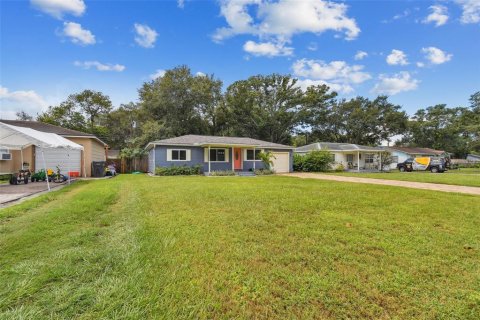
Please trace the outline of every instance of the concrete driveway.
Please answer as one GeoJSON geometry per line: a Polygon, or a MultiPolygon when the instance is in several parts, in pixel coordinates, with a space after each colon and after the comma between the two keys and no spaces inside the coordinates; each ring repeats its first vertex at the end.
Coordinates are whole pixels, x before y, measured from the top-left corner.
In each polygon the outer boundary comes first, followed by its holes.
{"type": "Polygon", "coordinates": [[[284,175],[294,177],[327,180],[345,182],[360,183],[395,186],[417,189],[448,192],[469,194],[476,195],[480,195],[480,187],[473,187],[452,185],[428,183],[405,181],[392,180],[357,177],[338,176],[316,173],[290,173],[284,175]]]}
{"type": "MultiPolygon", "coordinates": [[[[33,182],[35,183],[21,184],[17,185],[3,184],[0,185],[0,206],[13,201],[35,194],[41,192],[48,190],[46,182],[33,182]]],[[[50,183],[51,189],[59,187],[66,183],[50,183]]]]}

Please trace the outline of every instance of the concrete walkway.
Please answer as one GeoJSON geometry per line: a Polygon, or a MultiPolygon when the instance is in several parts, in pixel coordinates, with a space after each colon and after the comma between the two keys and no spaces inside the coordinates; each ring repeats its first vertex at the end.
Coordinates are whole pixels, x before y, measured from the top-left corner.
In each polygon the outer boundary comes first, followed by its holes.
{"type": "Polygon", "coordinates": [[[418,189],[447,192],[459,193],[476,195],[480,195],[480,187],[473,187],[452,185],[428,183],[405,181],[378,179],[356,177],[352,177],[331,175],[316,173],[289,173],[283,175],[294,177],[327,180],[345,182],[360,183],[395,186],[418,189]]]}

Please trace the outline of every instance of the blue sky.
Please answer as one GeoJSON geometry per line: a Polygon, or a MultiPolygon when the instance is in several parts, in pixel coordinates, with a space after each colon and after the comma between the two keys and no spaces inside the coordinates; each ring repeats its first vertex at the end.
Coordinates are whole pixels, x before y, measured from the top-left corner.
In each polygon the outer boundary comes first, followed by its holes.
{"type": "Polygon", "coordinates": [[[33,0],[29,1],[1,1],[0,6],[0,117],[13,118],[16,111],[23,110],[33,114],[62,101],[70,94],[86,89],[98,90],[110,96],[115,106],[137,100],[137,91],[143,83],[167,69],[184,64],[190,66],[193,72],[212,74],[224,81],[225,88],[234,81],[258,74],[280,73],[294,75],[300,79],[299,85],[327,83],[345,98],[361,95],[373,98],[378,94],[386,94],[411,114],[417,109],[440,103],[446,103],[451,106],[467,105],[469,96],[480,88],[480,0],[430,1],[330,1],[319,0],[299,1],[284,0],[196,1],[100,1],[64,0],[33,0]]]}

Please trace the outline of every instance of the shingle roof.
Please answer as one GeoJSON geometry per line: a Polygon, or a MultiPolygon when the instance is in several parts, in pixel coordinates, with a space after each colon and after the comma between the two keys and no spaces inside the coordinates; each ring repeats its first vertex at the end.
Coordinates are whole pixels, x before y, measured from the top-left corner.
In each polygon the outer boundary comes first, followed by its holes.
{"type": "Polygon", "coordinates": [[[310,144],[305,146],[299,147],[295,149],[295,152],[300,153],[304,153],[316,150],[340,151],[382,151],[385,149],[381,147],[374,147],[354,144],[344,143],[317,142],[317,143],[310,144]]]}
{"type": "Polygon", "coordinates": [[[20,127],[24,127],[29,128],[43,132],[54,133],[64,137],[83,137],[92,138],[96,139],[102,143],[105,144],[104,142],[94,135],[92,134],[70,129],[65,128],[41,122],[35,121],[11,120],[6,120],[0,119],[0,122],[11,125],[20,127]]]}
{"type": "Polygon", "coordinates": [[[240,137],[209,136],[199,135],[186,135],[178,137],[154,141],[150,142],[149,145],[157,144],[158,145],[204,145],[213,144],[238,145],[243,145],[260,147],[269,148],[293,149],[294,147],[250,138],[240,137]]]}
{"type": "Polygon", "coordinates": [[[400,151],[409,154],[422,154],[429,155],[427,154],[436,155],[440,155],[446,153],[445,151],[441,150],[437,150],[429,148],[409,147],[400,147],[394,146],[396,147],[388,147],[391,149],[400,151]]]}

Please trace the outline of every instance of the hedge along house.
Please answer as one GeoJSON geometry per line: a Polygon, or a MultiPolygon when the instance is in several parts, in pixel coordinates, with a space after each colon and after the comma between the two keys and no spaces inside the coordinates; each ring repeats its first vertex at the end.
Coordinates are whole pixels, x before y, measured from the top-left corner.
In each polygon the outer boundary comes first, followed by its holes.
{"type": "Polygon", "coordinates": [[[156,167],[183,166],[193,166],[200,165],[204,173],[208,174],[213,171],[228,170],[239,172],[246,172],[264,168],[264,163],[258,158],[259,152],[264,152],[271,151],[274,158],[272,158],[273,164],[272,169],[278,173],[293,172],[293,147],[249,138],[193,135],[186,135],[178,137],[151,142],[145,147],[148,151],[149,165],[149,172],[154,173],[156,167]]]}
{"type": "Polygon", "coordinates": [[[381,153],[385,151],[385,149],[381,147],[375,147],[344,143],[317,142],[312,144],[296,148],[294,153],[301,155],[305,155],[310,152],[313,151],[323,150],[331,153],[334,161],[334,166],[338,167],[341,165],[347,170],[357,171],[366,170],[380,170],[379,158],[381,153]]]}

